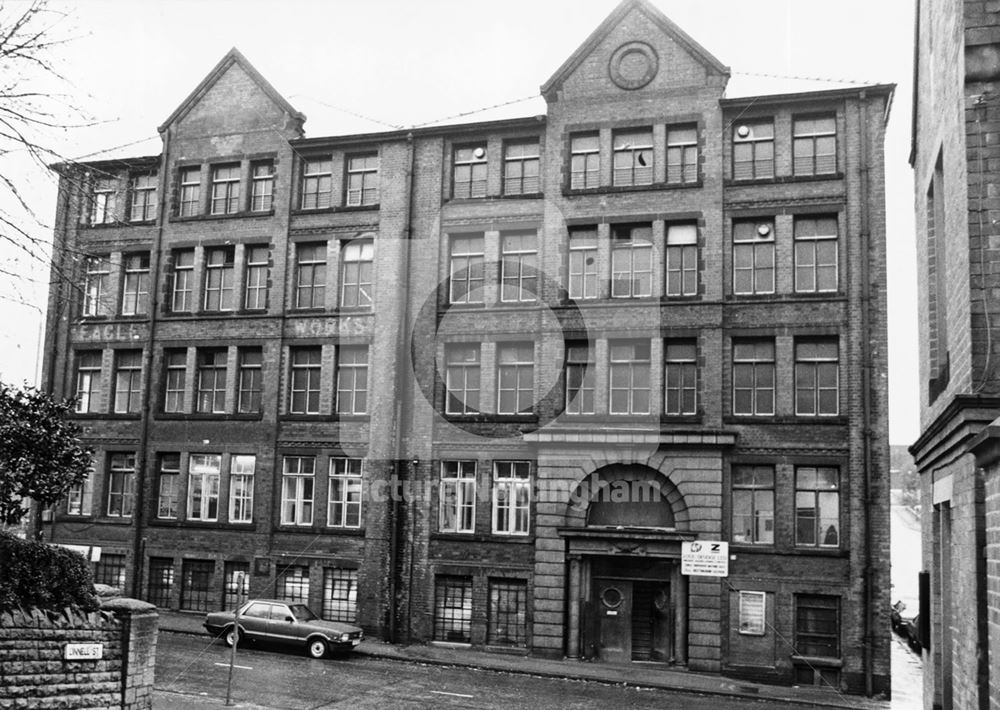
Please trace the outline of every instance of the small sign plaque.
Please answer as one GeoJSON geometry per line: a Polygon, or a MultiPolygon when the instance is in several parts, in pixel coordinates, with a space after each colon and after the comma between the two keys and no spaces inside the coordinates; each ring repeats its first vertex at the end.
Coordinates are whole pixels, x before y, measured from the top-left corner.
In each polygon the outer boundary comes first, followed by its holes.
{"type": "Polygon", "coordinates": [[[70,643],[65,646],[64,651],[64,660],[101,660],[103,657],[103,643],[70,643]]]}
{"type": "Polygon", "coordinates": [[[681,573],[685,575],[727,577],[729,565],[728,542],[698,540],[690,542],[682,542],[681,573]]]}

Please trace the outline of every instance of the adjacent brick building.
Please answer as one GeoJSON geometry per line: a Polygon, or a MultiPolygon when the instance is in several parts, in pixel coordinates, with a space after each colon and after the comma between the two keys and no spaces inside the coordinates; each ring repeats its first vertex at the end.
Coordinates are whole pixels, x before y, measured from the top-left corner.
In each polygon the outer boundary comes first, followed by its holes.
{"type": "Polygon", "coordinates": [[[729,70],[645,0],[625,0],[541,88],[549,109],[543,116],[373,134],[304,138],[303,118],[233,49],[161,128],[161,155],[62,167],[46,366],[49,387],[76,396],[98,458],[93,477],[55,510],[47,534],[57,541],[101,547],[97,575],[163,607],[202,611],[236,603],[238,571],[248,572],[249,593],[308,600],[324,617],[354,619],[379,636],[611,662],[649,661],[778,682],[827,683],[858,693],[888,692],[888,484],[883,136],[892,86],[725,99],[729,70]],[[728,542],[729,577],[689,577],[679,573],[682,542],[728,542]]]}
{"type": "Polygon", "coordinates": [[[921,436],[911,448],[921,474],[923,562],[929,576],[921,612],[929,648],[925,648],[924,698],[926,708],[1000,708],[1000,438],[1000,372],[995,341],[1000,330],[1000,232],[998,141],[1000,137],[1000,10],[994,2],[918,1],[911,162],[915,175],[920,331],[921,436]]]}

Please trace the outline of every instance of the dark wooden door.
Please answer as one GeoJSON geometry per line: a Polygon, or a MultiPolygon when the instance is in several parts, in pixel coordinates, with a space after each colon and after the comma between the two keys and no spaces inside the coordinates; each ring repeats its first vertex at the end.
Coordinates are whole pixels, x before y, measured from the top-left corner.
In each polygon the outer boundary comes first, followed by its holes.
{"type": "Polygon", "coordinates": [[[631,662],[632,655],[632,583],[628,581],[595,579],[595,590],[596,610],[599,620],[599,630],[598,653],[600,659],[609,662],[631,662]]]}

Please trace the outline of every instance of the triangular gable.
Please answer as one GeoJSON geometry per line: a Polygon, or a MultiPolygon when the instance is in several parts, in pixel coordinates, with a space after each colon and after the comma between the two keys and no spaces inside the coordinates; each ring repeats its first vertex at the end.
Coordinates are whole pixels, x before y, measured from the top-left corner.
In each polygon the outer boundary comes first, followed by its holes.
{"type": "Polygon", "coordinates": [[[288,102],[256,69],[237,48],[233,47],[157,130],[162,133],[169,126],[187,115],[198,102],[221,78],[230,68],[234,64],[238,64],[247,74],[274,103],[301,125],[306,119],[305,115],[293,108],[288,102]]]}
{"type": "Polygon", "coordinates": [[[623,0],[539,90],[548,101],[554,93],[560,89],[564,82],[629,13],[634,10],[641,11],[667,35],[687,50],[690,55],[707,68],[727,77],[730,76],[730,69],[721,62],[647,0],[623,0]]]}

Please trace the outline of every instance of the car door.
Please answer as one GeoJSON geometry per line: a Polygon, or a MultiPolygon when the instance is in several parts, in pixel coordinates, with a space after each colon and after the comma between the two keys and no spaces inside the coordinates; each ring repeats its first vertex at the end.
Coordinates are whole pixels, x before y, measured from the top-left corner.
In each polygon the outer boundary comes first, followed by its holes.
{"type": "Polygon", "coordinates": [[[270,640],[283,643],[297,643],[303,640],[296,634],[296,621],[294,616],[287,604],[272,604],[271,615],[268,624],[268,636],[270,640]]]}
{"type": "Polygon", "coordinates": [[[267,629],[268,621],[271,611],[271,605],[263,602],[253,602],[244,608],[240,616],[239,624],[247,638],[257,640],[264,640],[267,635],[267,629]]]}

